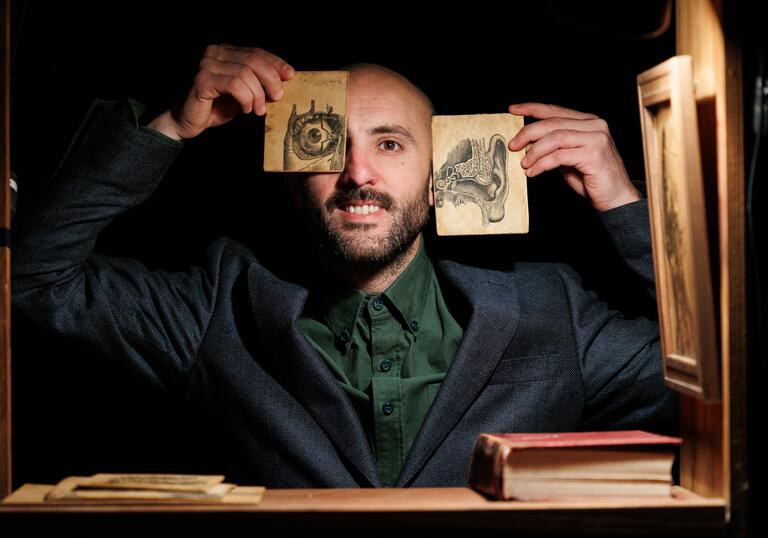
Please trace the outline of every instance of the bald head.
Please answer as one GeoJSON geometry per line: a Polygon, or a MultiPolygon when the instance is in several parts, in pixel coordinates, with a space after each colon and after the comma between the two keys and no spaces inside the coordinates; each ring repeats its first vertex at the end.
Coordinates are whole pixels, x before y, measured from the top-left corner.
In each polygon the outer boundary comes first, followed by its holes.
{"type": "Polygon", "coordinates": [[[403,92],[407,96],[412,98],[430,118],[435,112],[433,104],[429,97],[419,88],[404,76],[392,70],[380,65],[371,63],[355,63],[340,68],[350,72],[350,84],[353,85],[362,81],[378,81],[382,83],[392,85],[393,88],[403,92]]]}

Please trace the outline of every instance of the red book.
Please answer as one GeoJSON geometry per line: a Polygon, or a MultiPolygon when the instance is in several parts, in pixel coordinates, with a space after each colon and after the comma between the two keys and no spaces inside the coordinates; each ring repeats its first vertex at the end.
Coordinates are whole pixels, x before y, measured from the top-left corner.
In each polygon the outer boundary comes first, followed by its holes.
{"type": "Polygon", "coordinates": [[[544,500],[607,497],[614,499],[618,497],[671,497],[672,476],[671,471],[680,438],[634,430],[629,431],[545,433],[515,433],[481,434],[475,445],[470,463],[469,486],[497,499],[544,500]]]}

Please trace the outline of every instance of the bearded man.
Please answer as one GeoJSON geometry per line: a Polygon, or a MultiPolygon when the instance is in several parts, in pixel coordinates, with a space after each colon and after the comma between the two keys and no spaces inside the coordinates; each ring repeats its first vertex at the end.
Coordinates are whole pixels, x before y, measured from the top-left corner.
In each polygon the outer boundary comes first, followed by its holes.
{"type": "MultiPolygon", "coordinates": [[[[406,78],[378,65],[350,65],[346,162],[341,173],[290,174],[285,182],[317,235],[315,258],[307,260],[310,283],[282,280],[259,263],[248,247],[224,238],[209,246],[206,264],[184,273],[150,272],[137,261],[110,258],[91,252],[98,235],[111,220],[150,197],[185,140],[231,120],[237,113],[264,115],[267,99],[280,100],[283,82],[296,73],[285,61],[266,50],[209,46],[185,103],[142,126],[126,121],[110,103],[95,104],[35,211],[16,217],[12,298],[16,307],[46,329],[85,341],[105,356],[137,367],[152,380],[195,405],[226,434],[228,461],[220,464],[241,481],[276,487],[466,486],[470,450],[479,433],[630,429],[667,430],[674,421],[675,399],[662,380],[657,323],[644,319],[626,319],[582,288],[578,276],[565,265],[517,263],[512,270],[494,271],[428,258],[421,235],[434,201],[431,189],[431,101],[406,78]]],[[[521,164],[530,177],[562,166],[567,183],[592,203],[629,266],[652,283],[647,207],[630,181],[604,121],[592,115],[549,105],[530,103],[509,106],[510,113],[539,118],[507,142],[511,152],[529,147],[521,164]]]]}

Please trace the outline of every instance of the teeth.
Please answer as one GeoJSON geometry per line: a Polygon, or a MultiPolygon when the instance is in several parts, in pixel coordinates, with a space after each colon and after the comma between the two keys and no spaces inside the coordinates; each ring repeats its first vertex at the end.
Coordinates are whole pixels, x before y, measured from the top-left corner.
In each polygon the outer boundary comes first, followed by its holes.
{"type": "Polygon", "coordinates": [[[373,205],[369,205],[355,206],[350,205],[344,209],[349,213],[354,214],[358,214],[367,215],[376,212],[380,210],[380,206],[373,205]]]}

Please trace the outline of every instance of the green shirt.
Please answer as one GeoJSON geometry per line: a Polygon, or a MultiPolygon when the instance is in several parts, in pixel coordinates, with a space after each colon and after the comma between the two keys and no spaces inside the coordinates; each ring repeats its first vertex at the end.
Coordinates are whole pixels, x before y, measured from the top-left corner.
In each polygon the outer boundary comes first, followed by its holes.
{"type": "MultiPolygon", "coordinates": [[[[448,310],[431,262],[425,251],[422,240],[416,256],[391,286],[380,295],[372,295],[339,283],[325,283],[314,290],[299,324],[306,335],[328,364],[350,399],[360,419],[376,458],[380,479],[385,486],[392,486],[396,481],[406,457],[455,355],[464,332],[448,310]]],[[[128,100],[119,103],[116,112],[137,127],[144,118],[145,106],[137,101],[128,100]]],[[[164,142],[181,143],[151,129],[144,128],[164,142]]]]}
{"type": "Polygon", "coordinates": [[[416,256],[390,287],[377,296],[337,283],[330,283],[313,292],[299,324],[308,338],[326,361],[350,399],[360,419],[374,453],[380,478],[385,487],[396,483],[405,459],[456,353],[464,331],[447,309],[433,266],[422,244],[416,256]]]}

